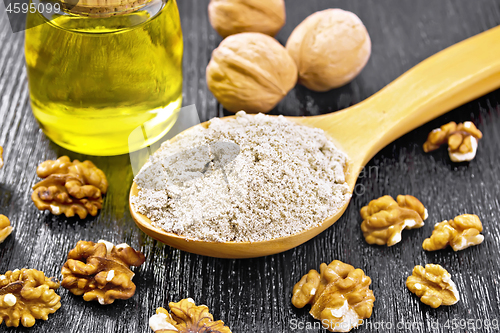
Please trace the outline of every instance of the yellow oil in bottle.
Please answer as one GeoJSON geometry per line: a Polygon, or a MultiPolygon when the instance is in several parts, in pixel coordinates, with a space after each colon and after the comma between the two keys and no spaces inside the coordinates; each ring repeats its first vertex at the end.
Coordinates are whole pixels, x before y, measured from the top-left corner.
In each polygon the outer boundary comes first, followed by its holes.
{"type": "Polygon", "coordinates": [[[176,0],[153,0],[137,11],[109,17],[90,17],[65,13],[50,21],[38,12],[28,14],[25,41],[25,52],[32,110],[44,133],[56,143],[70,150],[91,155],[117,155],[142,148],[161,138],[170,128],[181,104],[182,94],[182,55],[183,49],[182,34],[176,0]],[[136,128],[145,124],[148,135],[147,140],[129,144],[128,136],[136,128]]]}

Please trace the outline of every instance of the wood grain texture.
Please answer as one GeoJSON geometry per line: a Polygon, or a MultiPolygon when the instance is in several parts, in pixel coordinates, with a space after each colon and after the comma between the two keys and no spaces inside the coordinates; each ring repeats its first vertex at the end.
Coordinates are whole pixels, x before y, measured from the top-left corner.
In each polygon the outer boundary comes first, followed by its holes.
{"type": "MultiPolygon", "coordinates": [[[[410,330],[377,330],[381,332],[470,332],[474,330],[454,330],[443,327],[447,319],[500,320],[500,228],[498,224],[500,205],[500,91],[496,91],[463,106],[417,129],[391,144],[374,157],[367,166],[367,174],[358,180],[355,196],[343,217],[333,226],[307,243],[284,253],[263,258],[240,260],[213,259],[182,252],[157,243],[139,231],[130,217],[127,196],[133,175],[128,156],[106,157],[89,157],[67,151],[50,142],[40,130],[31,113],[23,57],[23,33],[12,34],[3,7],[0,3],[0,143],[4,148],[5,167],[0,170],[0,212],[10,218],[15,231],[0,247],[0,272],[23,267],[41,269],[48,275],[58,277],[68,251],[81,239],[96,241],[100,238],[115,242],[127,242],[143,251],[147,257],[146,263],[136,271],[137,293],[132,299],[105,306],[86,302],[61,288],[62,308],[45,322],[38,322],[33,329],[8,329],[1,327],[1,332],[149,332],[148,319],[156,307],[187,297],[209,306],[215,318],[224,320],[234,332],[321,332],[321,329],[291,329],[291,321],[314,324],[306,309],[297,310],[290,303],[292,287],[304,273],[322,263],[338,259],[364,269],[371,278],[376,300],[371,322],[386,323],[413,322],[419,325],[410,330]],[[82,160],[89,158],[107,174],[111,185],[102,212],[96,217],[82,221],[39,213],[30,200],[31,186],[37,182],[35,170],[40,161],[64,155],[82,160]],[[390,248],[366,245],[360,230],[359,209],[371,200],[385,194],[413,194],[428,207],[430,215],[424,228],[404,232],[402,242],[390,248]],[[439,263],[450,272],[462,295],[461,301],[454,306],[432,309],[422,304],[403,284],[415,264],[439,263]],[[452,120],[459,121],[473,120],[484,134],[475,160],[469,163],[452,164],[444,148],[425,155],[421,146],[430,130],[452,120]],[[476,213],[483,221],[485,240],[483,244],[457,253],[447,250],[428,253],[421,249],[421,242],[431,234],[434,223],[463,213],[476,213]],[[431,329],[430,324],[438,320],[438,329],[431,329]]],[[[334,6],[355,12],[363,20],[372,38],[372,57],[360,76],[344,87],[325,93],[315,93],[298,86],[273,110],[272,114],[311,115],[336,111],[365,99],[425,58],[459,41],[500,24],[500,4],[495,0],[422,0],[418,1],[400,0],[365,1],[361,0],[287,0],[287,24],[276,37],[284,44],[294,27],[312,12],[334,6]]],[[[202,121],[225,113],[205,86],[205,72],[212,51],[221,40],[209,25],[206,10],[208,0],[179,0],[185,43],[184,68],[184,105],[196,104],[202,121]]],[[[357,332],[375,332],[362,326],[357,332]]],[[[475,332],[489,332],[483,328],[475,332]]]]}

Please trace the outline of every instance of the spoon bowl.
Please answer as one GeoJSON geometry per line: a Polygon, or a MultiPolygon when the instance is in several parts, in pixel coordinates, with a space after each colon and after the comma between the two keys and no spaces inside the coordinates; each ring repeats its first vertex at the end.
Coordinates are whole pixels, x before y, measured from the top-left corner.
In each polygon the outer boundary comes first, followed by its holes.
{"type": "MultiPolygon", "coordinates": [[[[352,193],[360,172],[364,166],[379,150],[401,136],[450,110],[500,87],[500,26],[499,26],[454,45],[423,61],[369,98],[344,110],[325,115],[305,117],[285,117],[290,120],[307,126],[321,128],[335,143],[338,148],[347,154],[349,160],[345,171],[346,181],[352,193]]],[[[335,223],[343,214],[350,202],[345,203],[334,215],[330,216],[317,226],[289,236],[258,242],[216,242],[193,240],[152,226],[149,218],[137,212],[130,200],[130,211],[138,227],[151,237],[173,247],[192,253],[221,258],[248,258],[264,256],[279,253],[295,247],[311,239],[335,223]]],[[[137,184],[133,182],[130,192],[130,199],[138,194],[137,184]]],[[[196,126],[207,126],[206,122],[196,126]]]]}

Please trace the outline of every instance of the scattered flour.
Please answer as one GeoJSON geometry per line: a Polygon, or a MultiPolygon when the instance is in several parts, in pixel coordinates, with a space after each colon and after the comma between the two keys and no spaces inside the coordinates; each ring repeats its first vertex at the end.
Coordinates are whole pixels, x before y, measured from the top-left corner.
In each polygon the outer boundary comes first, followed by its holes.
{"type": "Polygon", "coordinates": [[[327,217],[334,214],[350,197],[350,192],[345,180],[344,171],[346,156],[335,147],[322,130],[296,124],[281,116],[273,117],[261,114],[252,117],[241,111],[231,120],[221,120],[217,118],[210,120],[208,128],[196,127],[177,136],[175,140],[165,142],[144,166],[135,178],[139,192],[132,202],[136,210],[149,218],[156,227],[193,239],[222,242],[231,241],[239,242],[268,240],[295,234],[320,224],[327,217]],[[224,161],[215,158],[214,146],[220,144],[218,154],[220,158],[221,148],[227,153],[224,161]]]}

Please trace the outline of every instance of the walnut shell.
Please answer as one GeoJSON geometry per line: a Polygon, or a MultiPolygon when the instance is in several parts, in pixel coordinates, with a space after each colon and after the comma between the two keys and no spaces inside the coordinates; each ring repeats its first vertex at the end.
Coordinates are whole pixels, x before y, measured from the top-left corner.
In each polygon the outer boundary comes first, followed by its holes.
{"type": "Polygon", "coordinates": [[[249,113],[269,112],[295,85],[297,80],[297,69],[295,63],[284,47],[273,38],[261,33],[243,33],[230,36],[221,42],[218,48],[213,51],[211,60],[206,69],[207,86],[217,99],[228,111],[235,112],[243,110],[249,113]]]}
{"type": "Polygon", "coordinates": [[[299,83],[314,91],[326,91],[343,85],[349,82],[359,74],[366,64],[371,54],[371,40],[365,27],[359,18],[353,13],[339,9],[327,9],[313,14],[308,17],[294,29],[287,42],[286,47],[297,65],[299,73],[299,83]]]}
{"type": "Polygon", "coordinates": [[[209,19],[212,26],[222,37],[244,32],[258,32],[273,36],[282,28],[285,23],[286,17],[284,0],[211,0],[208,9],[209,19]]]}

